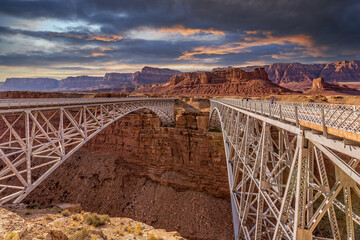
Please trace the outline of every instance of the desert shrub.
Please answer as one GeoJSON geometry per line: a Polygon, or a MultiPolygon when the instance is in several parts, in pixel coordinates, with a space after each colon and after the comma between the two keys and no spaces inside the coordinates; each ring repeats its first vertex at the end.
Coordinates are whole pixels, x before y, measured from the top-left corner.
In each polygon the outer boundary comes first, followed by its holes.
{"type": "Polygon", "coordinates": [[[157,240],[157,239],[154,234],[149,234],[149,240],[157,240]]]}
{"type": "Polygon", "coordinates": [[[26,210],[24,214],[25,215],[31,215],[33,213],[29,210],[26,210]]]}
{"type": "Polygon", "coordinates": [[[133,233],[134,231],[133,227],[130,225],[129,225],[124,229],[129,233],[133,233]]]}
{"type": "Polygon", "coordinates": [[[66,209],[62,211],[61,214],[66,217],[70,216],[71,214],[72,213],[68,210],[66,209]]]}
{"type": "Polygon", "coordinates": [[[90,236],[90,235],[89,231],[86,229],[84,228],[80,230],[75,232],[75,233],[69,236],[69,240],[83,240],[88,239],[86,238],[90,236]]]}
{"type": "Polygon", "coordinates": [[[87,224],[96,227],[104,225],[108,222],[110,221],[110,219],[108,215],[99,215],[95,213],[92,213],[84,215],[84,219],[87,224]]]}
{"type": "Polygon", "coordinates": [[[217,127],[211,127],[213,128],[209,128],[208,131],[211,132],[222,132],[221,128],[217,127]]]}
{"type": "Polygon", "coordinates": [[[72,215],[71,217],[74,221],[78,221],[82,220],[81,216],[79,215],[72,215]]]}
{"type": "Polygon", "coordinates": [[[137,223],[136,226],[135,235],[138,236],[142,234],[142,227],[141,223],[137,223]]]}
{"type": "Polygon", "coordinates": [[[20,235],[17,233],[10,232],[6,233],[3,239],[6,240],[18,240],[20,239],[20,235]]]}
{"type": "Polygon", "coordinates": [[[42,208],[41,205],[35,202],[36,203],[32,203],[29,207],[29,208],[34,209],[41,209],[42,208]]]}

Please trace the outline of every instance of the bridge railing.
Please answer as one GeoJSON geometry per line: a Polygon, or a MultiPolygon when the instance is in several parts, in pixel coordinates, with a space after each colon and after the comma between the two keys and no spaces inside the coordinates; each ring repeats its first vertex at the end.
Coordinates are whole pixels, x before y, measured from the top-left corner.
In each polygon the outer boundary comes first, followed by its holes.
{"type": "Polygon", "coordinates": [[[317,124],[315,125],[320,125],[326,135],[326,128],[333,128],[353,133],[360,134],[360,105],[333,104],[319,103],[282,102],[271,103],[271,101],[242,99],[212,99],[212,101],[216,101],[227,104],[249,111],[257,113],[281,120],[285,120],[296,123],[297,125],[303,122],[317,124]]]}
{"type": "MultiPolygon", "coordinates": [[[[55,105],[61,105],[80,104],[103,103],[119,102],[136,101],[142,101],[147,100],[146,98],[128,97],[130,98],[34,98],[12,99],[0,99],[0,108],[26,107],[42,106],[55,105]]],[[[149,100],[153,100],[166,101],[172,99],[156,98],[147,98],[149,100]]]]}

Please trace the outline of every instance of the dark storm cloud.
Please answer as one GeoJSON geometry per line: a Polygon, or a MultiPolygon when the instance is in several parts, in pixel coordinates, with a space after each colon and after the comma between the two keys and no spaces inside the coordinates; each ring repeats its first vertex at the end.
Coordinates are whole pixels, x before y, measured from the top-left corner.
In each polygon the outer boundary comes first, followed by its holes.
{"type": "Polygon", "coordinates": [[[75,55],[76,51],[62,54],[40,53],[31,53],[19,55],[4,55],[0,57],[0,64],[6,65],[19,64],[52,63],[69,61],[71,62],[88,63],[104,61],[116,61],[124,63],[161,63],[165,64],[170,63],[200,62],[208,58],[213,58],[213,64],[242,64],[252,61],[266,61],[271,62],[297,60],[301,61],[336,60],[359,57],[360,45],[360,2],[353,0],[338,1],[330,0],[240,0],[132,0],[128,1],[122,0],[37,0],[28,1],[6,0],[0,0],[0,14],[31,20],[36,19],[52,19],[78,21],[83,21],[88,24],[100,26],[100,31],[95,34],[123,36],[127,31],[142,27],[169,28],[178,25],[194,29],[207,29],[211,28],[226,32],[226,38],[211,42],[199,41],[176,42],[117,39],[115,44],[90,37],[93,33],[83,26],[70,29],[64,33],[41,32],[0,27],[0,34],[18,34],[55,41],[65,41],[75,46],[80,45],[87,41],[97,41],[99,48],[105,45],[112,47],[112,51],[106,51],[104,56],[100,54],[95,57],[89,57],[93,50],[85,49],[78,52],[79,56],[75,55]],[[222,54],[205,54],[197,56],[198,61],[177,59],[186,51],[190,51],[202,45],[209,45],[214,46],[243,40],[244,31],[270,31],[273,37],[279,38],[288,36],[303,35],[310,36],[314,49],[322,49],[323,56],[301,56],[306,50],[294,49],[294,45],[277,47],[273,45],[269,48],[256,47],[247,52],[222,54]],[[287,59],[272,58],[283,52],[290,55],[287,59]],[[37,60],[30,60],[36,56],[37,60]]]}

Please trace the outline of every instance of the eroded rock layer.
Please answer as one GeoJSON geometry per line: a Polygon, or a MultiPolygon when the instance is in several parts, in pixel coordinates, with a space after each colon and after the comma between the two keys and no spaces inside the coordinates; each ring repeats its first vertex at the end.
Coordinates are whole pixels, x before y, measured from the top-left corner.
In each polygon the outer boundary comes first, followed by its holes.
{"type": "Polygon", "coordinates": [[[170,79],[169,83],[163,84],[146,85],[138,87],[134,92],[145,93],[167,93],[174,94],[207,95],[211,96],[216,95],[230,95],[253,96],[257,96],[273,94],[287,94],[292,93],[292,91],[279,86],[270,81],[264,68],[256,68],[251,72],[247,72],[239,68],[230,68],[232,69],[218,70],[210,72],[190,72],[175,76],[170,79]]]}

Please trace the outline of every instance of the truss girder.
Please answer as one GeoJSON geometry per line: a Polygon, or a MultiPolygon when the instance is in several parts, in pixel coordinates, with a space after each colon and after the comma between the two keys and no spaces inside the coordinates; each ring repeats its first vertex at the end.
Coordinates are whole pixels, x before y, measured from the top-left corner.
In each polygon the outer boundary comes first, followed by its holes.
{"type": "Polygon", "coordinates": [[[5,109],[0,109],[0,205],[10,201],[16,203],[20,202],[58,167],[77,150],[101,131],[115,121],[132,112],[144,109],[148,109],[156,114],[164,126],[174,125],[174,99],[146,98],[138,99],[108,99],[90,100],[76,99],[72,102],[67,100],[50,103],[42,102],[41,107],[35,107],[37,100],[28,106],[5,109]],[[67,103],[62,105],[56,103],[67,103]]]}
{"type": "MultiPolygon", "coordinates": [[[[345,144],[343,139],[331,138],[322,132],[318,132],[313,129],[301,127],[298,121],[287,121],[280,109],[263,104],[259,108],[259,102],[233,100],[225,99],[215,99],[211,101],[210,114],[210,128],[216,127],[222,130],[227,161],[229,184],[233,215],[235,235],[236,239],[360,239],[360,190],[359,186],[360,180],[360,149],[357,144],[345,144]]],[[[329,109],[326,114],[335,114],[342,122],[347,121],[349,114],[345,108],[347,119],[342,119],[343,114],[336,114],[334,110],[329,109]]],[[[360,114],[356,109],[350,108],[351,114],[360,114]]]]}

